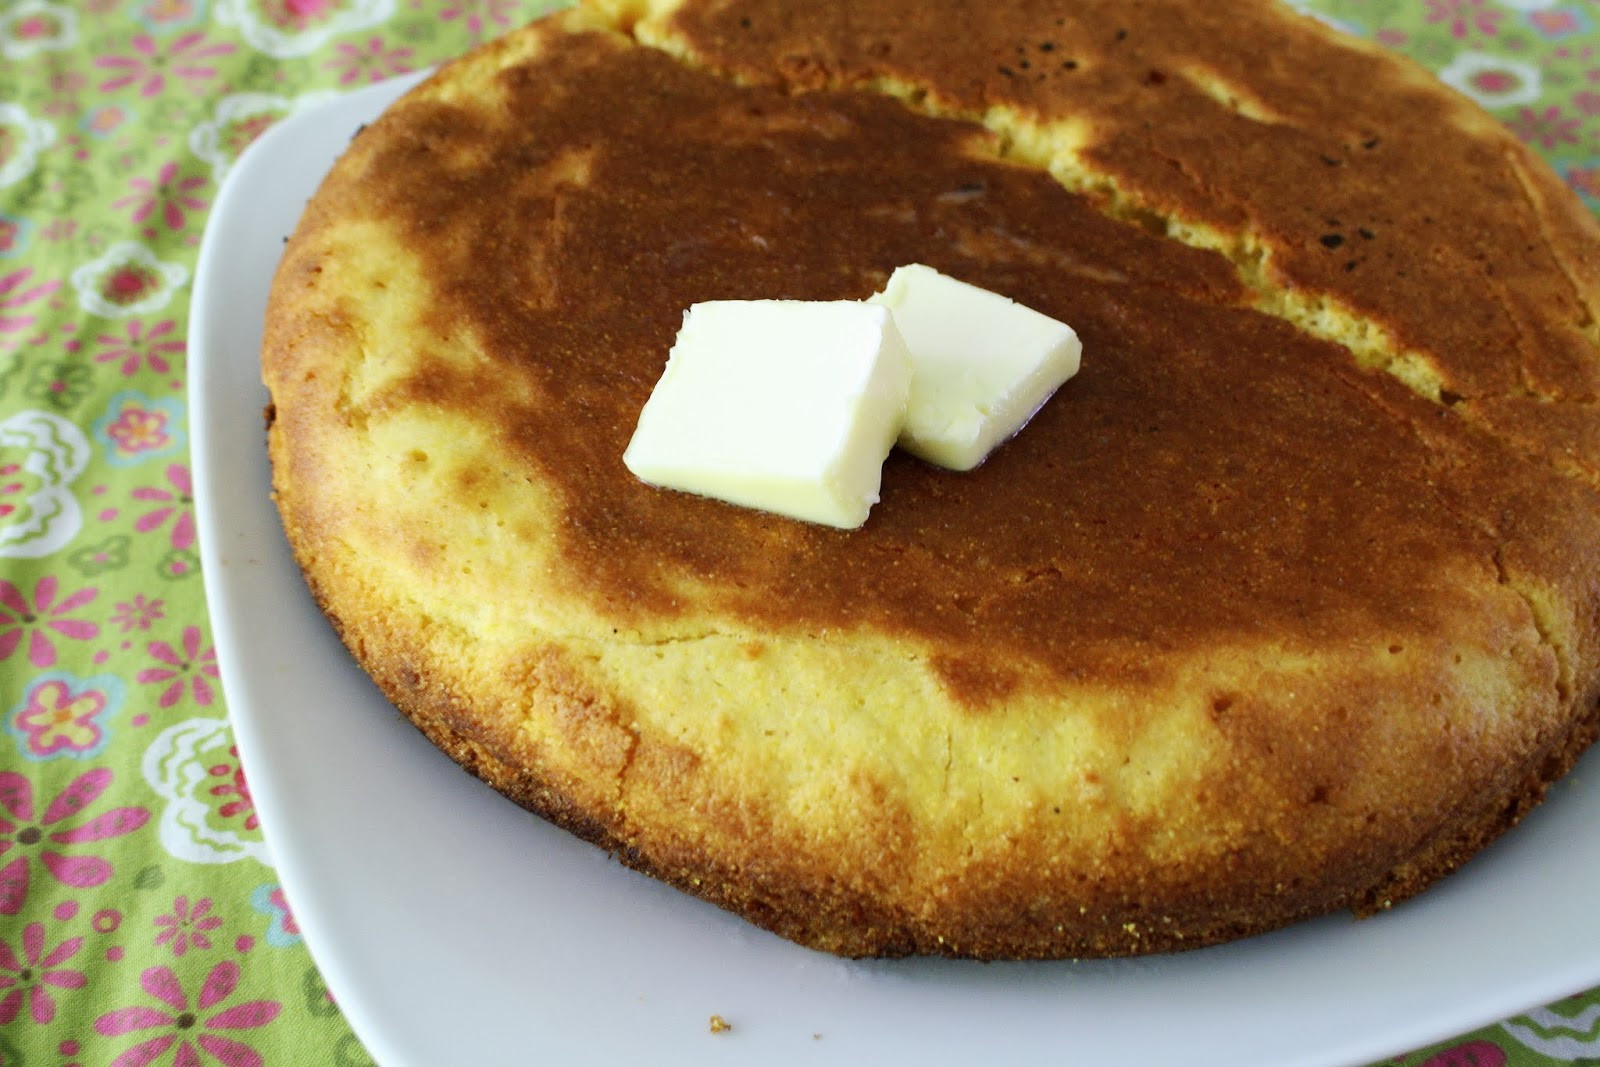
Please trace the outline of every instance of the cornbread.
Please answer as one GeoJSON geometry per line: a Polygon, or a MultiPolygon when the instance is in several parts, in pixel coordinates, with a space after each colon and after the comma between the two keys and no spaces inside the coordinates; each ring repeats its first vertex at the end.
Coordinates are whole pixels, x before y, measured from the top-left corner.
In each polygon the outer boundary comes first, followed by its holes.
{"type": "Polygon", "coordinates": [[[906,0],[616,0],[548,17],[445,67],[356,136],[290,239],[272,293],[263,346],[276,500],[308,584],[357,660],[424,734],[499,791],[639,868],[797,942],[840,954],[1023,958],[1139,954],[1208,945],[1344,908],[1368,915],[1425,888],[1520,819],[1595,737],[1600,624],[1600,443],[1596,225],[1555,177],[1486,114],[1408,63],[1265,0],[1028,0],[988,6],[906,0]],[[837,530],[642,484],[621,458],[687,306],[707,300],[865,300],[906,263],[922,263],[1073,325],[1092,359],[976,470],[955,474],[896,451],[884,465],[881,500],[860,530],[837,530]]]}

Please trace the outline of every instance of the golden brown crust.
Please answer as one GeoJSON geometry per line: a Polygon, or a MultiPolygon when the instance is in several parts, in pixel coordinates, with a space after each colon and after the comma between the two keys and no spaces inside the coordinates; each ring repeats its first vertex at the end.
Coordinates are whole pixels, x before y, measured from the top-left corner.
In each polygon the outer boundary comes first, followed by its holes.
{"type": "Polygon", "coordinates": [[[1594,421],[1596,228],[1555,180],[1479,112],[1403,64],[1265,2],[1078,3],[1069,19],[1030,3],[901,12],[901,1],[593,6],[546,20],[448,67],[357,137],[290,240],[273,292],[263,347],[275,488],[288,535],[313,591],[364,668],[437,745],[504,794],[646,871],[804,944],[847,954],[1043,957],[1142,953],[1211,944],[1344,907],[1367,913],[1422,889],[1517,820],[1593,739],[1600,670],[1600,422],[1594,421]],[[686,305],[713,297],[862,298],[900,262],[925,262],[1071,321],[1085,341],[1085,369],[1014,439],[968,476],[892,456],[869,524],[849,535],[640,485],[619,459],[686,305]],[[1304,89],[1295,72],[1316,67],[1349,93],[1335,105],[1304,89]]]}
{"type": "Polygon", "coordinates": [[[687,5],[645,31],[702,63],[750,82],[806,85],[893,85],[940,113],[982,118],[1017,134],[1019,154],[1039,155],[1030,142],[1041,130],[1062,132],[1048,159],[1062,175],[1175,224],[1212,228],[1255,283],[1279,291],[1330,294],[1344,310],[1378,323],[1396,349],[1419,353],[1429,365],[1431,384],[1463,398],[1529,392],[1547,399],[1595,400],[1596,225],[1544,165],[1490,117],[1407,62],[1261,0],[1159,0],[1134,11],[1116,0],[1081,0],[1067,8],[1044,1],[964,6],[947,20],[923,17],[917,0],[859,6],[840,0],[796,6],[776,0],[687,5]]]}

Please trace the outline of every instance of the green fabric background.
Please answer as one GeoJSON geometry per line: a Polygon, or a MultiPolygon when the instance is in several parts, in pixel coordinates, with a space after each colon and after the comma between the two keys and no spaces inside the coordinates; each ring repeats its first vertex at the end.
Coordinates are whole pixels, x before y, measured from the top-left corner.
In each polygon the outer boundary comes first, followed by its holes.
{"type": "MultiPolygon", "coordinates": [[[[279,889],[232,745],[202,595],[187,463],[185,330],[197,245],[220,184],[243,148],[273,121],[336,93],[447,59],[556,5],[533,0],[0,0],[0,1065],[370,1064],[328,996],[279,889]]],[[[1600,208],[1600,6],[1591,0],[1303,0],[1296,6],[1411,55],[1484,104],[1547,158],[1592,207],[1600,208]]],[[[1600,989],[1392,1062],[1446,1067],[1600,1063],[1600,989]]]]}

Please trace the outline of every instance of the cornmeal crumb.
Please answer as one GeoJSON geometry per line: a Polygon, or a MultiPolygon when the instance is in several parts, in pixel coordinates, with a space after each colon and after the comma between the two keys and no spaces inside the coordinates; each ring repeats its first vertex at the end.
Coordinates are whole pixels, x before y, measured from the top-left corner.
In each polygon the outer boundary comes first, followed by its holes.
{"type": "Polygon", "coordinates": [[[709,1031],[714,1034],[725,1032],[732,1029],[732,1025],[725,1020],[720,1014],[712,1014],[709,1019],[709,1031]]]}

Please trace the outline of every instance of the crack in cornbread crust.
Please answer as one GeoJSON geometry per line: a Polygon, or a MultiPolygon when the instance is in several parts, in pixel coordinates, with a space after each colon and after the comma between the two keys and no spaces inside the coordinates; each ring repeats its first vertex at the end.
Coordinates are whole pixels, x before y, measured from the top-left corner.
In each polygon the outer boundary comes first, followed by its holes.
{"type": "MultiPolygon", "coordinates": [[[[647,870],[802,942],[850,954],[929,952],[990,957],[1118,954],[1202,945],[1343,906],[1369,911],[1424,886],[1515,819],[1592,735],[1595,579],[1588,545],[1599,517],[1591,491],[1489,438],[1454,405],[1430,402],[1257,314],[1230,261],[1100,217],[998,152],[994,135],[849,94],[731,91],[613,35],[561,36],[596,18],[588,12],[515,36],[453,67],[359,138],[287,249],[264,344],[277,412],[271,443],[284,524],[319,601],[384,690],[441,746],[506,793],[647,870]],[[616,111],[610,135],[698,159],[785,158],[822,168],[805,180],[828,196],[827,167],[855,166],[859,182],[891,188],[851,138],[893,148],[908,169],[950,177],[920,199],[839,200],[838,220],[864,210],[887,233],[853,265],[785,221],[782,187],[721,218],[689,200],[661,213],[736,245],[715,247],[749,295],[865,296],[903,253],[928,252],[1081,326],[1103,356],[973,479],[953,479],[897,457],[872,523],[849,539],[638,487],[613,467],[699,268],[644,201],[648,180],[618,186],[631,247],[583,199],[627,146],[598,148],[562,85],[580,85],[616,111]],[[655,255],[692,280],[661,277],[661,305],[602,316],[578,339],[540,317],[583,312],[564,292],[573,241],[600,265],[655,255]],[[1009,518],[986,544],[939,535],[938,525],[971,521],[994,486],[1008,486],[1009,518]],[[576,390],[536,364],[581,348],[616,356],[576,390]],[[470,211],[488,192],[471,153],[499,145],[515,155],[493,212],[470,211]],[[1208,384],[1208,355],[1185,335],[1230,338],[1249,362],[1208,384]],[[1028,621],[1066,599],[1088,613],[1047,631],[1028,621]],[[1054,474],[1046,496],[1020,488],[1053,467],[1090,480],[1091,493],[1054,474]],[[1205,591],[1205,615],[1162,595],[1166,583],[1205,591]],[[1031,530],[1049,530],[1073,551],[1030,555],[1031,530]],[[667,110],[630,118],[628,85],[667,110]],[[468,268],[488,260],[525,285],[501,284],[468,268]],[[759,238],[791,255],[736,258],[759,238]],[[1065,218],[1075,242],[1052,241],[1044,220],[1065,218]],[[1249,411],[1259,428],[1205,416],[1249,411]],[[1203,585],[1220,567],[1245,585],[1203,585]],[[1118,553],[1145,569],[1115,571],[1118,553]]],[[[652,168],[681,181],[705,176],[670,159],[652,168]]],[[[621,273],[613,283],[633,294],[651,287],[621,273]]]]}
{"type": "Polygon", "coordinates": [[[781,84],[795,92],[847,85],[892,94],[923,113],[978,122],[1002,135],[1001,150],[1101,200],[1106,210],[1230,258],[1261,309],[1350,348],[1360,362],[1393,373],[1423,395],[1451,403],[1510,394],[1593,405],[1597,378],[1591,354],[1600,334],[1594,310],[1600,291],[1593,218],[1549,206],[1569,196],[1524,145],[1467,100],[1440,92],[1432,75],[1387,52],[1271,4],[1233,0],[1203,6],[1174,0],[1154,4],[1161,34],[1130,32],[1119,3],[1078,3],[1064,19],[1047,3],[1008,4],[1003,12],[963,13],[955,37],[917,17],[911,0],[841,18],[828,2],[790,11],[769,2],[702,5],[605,0],[612,24],[679,59],[747,84],[781,84]],[[1473,187],[1452,186],[1454,159],[1394,158],[1396,146],[1433,122],[1471,133],[1473,187]],[[1491,280],[1490,253],[1509,274],[1497,324],[1462,295],[1461,275],[1491,280]],[[1438,263],[1414,260],[1395,271],[1388,245],[1394,231],[1410,228],[1437,233],[1438,263]],[[1304,214],[1242,194],[1252,176],[1310,190],[1304,214]],[[1546,315],[1551,272],[1567,280],[1561,331],[1546,315]],[[1389,102],[1352,125],[1339,104],[1353,97],[1389,102]],[[1501,245],[1515,236],[1535,238],[1521,248],[1474,247],[1490,234],[1501,245]],[[1293,114],[1260,114],[1267,97],[1292,104],[1293,114]],[[1301,90],[1309,68],[1327,90],[1317,98],[1301,90]],[[1523,305],[1530,279],[1542,306],[1531,316],[1523,305]],[[1202,67],[1184,53],[1198,41],[1210,49],[1202,67]],[[1499,356],[1506,338],[1526,363],[1509,363],[1499,356]],[[1270,51],[1237,44],[1273,32],[1270,51]],[[1526,328],[1538,328],[1537,343],[1516,343],[1526,328]],[[1407,193],[1439,183],[1434,198],[1407,193]]]}

